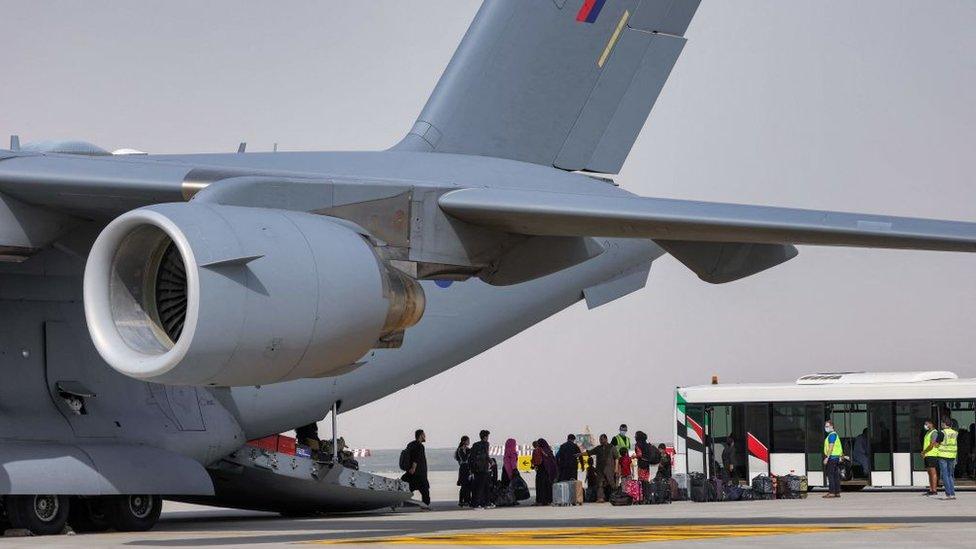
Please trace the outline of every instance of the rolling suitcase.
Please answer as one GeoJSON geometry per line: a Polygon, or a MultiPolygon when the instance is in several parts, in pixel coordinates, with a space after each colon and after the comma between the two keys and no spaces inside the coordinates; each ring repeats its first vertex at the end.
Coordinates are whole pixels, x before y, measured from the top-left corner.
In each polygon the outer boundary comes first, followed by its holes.
{"type": "Polygon", "coordinates": [[[672,476],[673,484],[672,495],[672,499],[676,501],[681,501],[689,499],[690,495],[690,480],[688,475],[683,473],[677,473],[672,476]]]}
{"type": "Polygon", "coordinates": [[[642,488],[640,480],[630,479],[626,479],[623,484],[622,487],[623,492],[630,496],[633,502],[643,502],[642,488]]]}
{"type": "Polygon", "coordinates": [[[643,493],[643,502],[646,504],[660,504],[671,503],[671,486],[670,479],[656,478],[648,482],[643,483],[642,487],[643,493]]]}
{"type": "Polygon", "coordinates": [[[584,486],[582,481],[577,480],[575,481],[567,481],[573,484],[573,494],[572,505],[582,505],[584,501],[584,486]]]}
{"type": "Polygon", "coordinates": [[[669,487],[671,491],[671,501],[685,501],[688,497],[687,490],[681,488],[678,482],[674,477],[669,480],[669,487]]]}
{"type": "Polygon", "coordinates": [[[575,497],[575,487],[572,483],[576,481],[565,481],[561,482],[553,483],[553,492],[552,505],[557,506],[567,506],[572,505],[575,497]]]}

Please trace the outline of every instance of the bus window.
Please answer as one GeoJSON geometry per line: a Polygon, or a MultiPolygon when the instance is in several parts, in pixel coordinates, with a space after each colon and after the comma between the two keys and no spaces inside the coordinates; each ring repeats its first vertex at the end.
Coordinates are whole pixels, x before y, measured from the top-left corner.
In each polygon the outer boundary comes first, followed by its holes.
{"type": "Polygon", "coordinates": [[[805,435],[804,431],[805,419],[805,410],[803,404],[772,404],[772,430],[771,437],[772,451],[776,453],[805,453],[805,435]]]}
{"type": "Polygon", "coordinates": [[[868,404],[868,413],[870,421],[868,455],[871,470],[881,472],[893,471],[893,459],[892,455],[893,445],[892,441],[893,431],[893,411],[891,402],[876,402],[868,404]]]}

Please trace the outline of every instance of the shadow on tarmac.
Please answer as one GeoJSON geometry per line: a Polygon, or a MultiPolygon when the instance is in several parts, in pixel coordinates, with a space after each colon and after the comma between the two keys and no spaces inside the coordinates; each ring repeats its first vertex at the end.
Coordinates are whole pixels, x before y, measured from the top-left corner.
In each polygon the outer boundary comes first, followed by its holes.
{"type": "MultiPolygon", "coordinates": [[[[413,517],[402,520],[364,521],[360,517],[376,517],[396,515],[413,515],[422,511],[410,512],[348,514],[300,518],[294,518],[270,515],[208,517],[197,514],[188,517],[172,516],[162,519],[153,533],[177,532],[195,529],[199,524],[206,524],[207,532],[239,531],[243,522],[249,523],[246,529],[275,531],[264,535],[216,537],[210,536],[167,540],[151,539],[130,541],[125,545],[178,547],[206,545],[244,545],[264,543],[280,543],[407,536],[429,534],[445,530],[458,531],[496,529],[528,529],[614,526],[721,525],[753,526],[760,525],[823,525],[824,517],[750,517],[728,518],[677,517],[659,518],[649,517],[612,519],[600,518],[576,518],[507,520],[491,519],[489,510],[484,516],[480,512],[454,507],[434,508],[438,512],[427,520],[417,520],[413,517]],[[467,516],[462,518],[456,516],[440,519],[445,515],[457,515],[456,511],[467,516]],[[358,516],[360,520],[349,520],[358,516]]],[[[904,525],[926,525],[976,522],[976,517],[947,515],[940,516],[919,516],[832,517],[826,520],[832,525],[877,524],[904,525]]]]}

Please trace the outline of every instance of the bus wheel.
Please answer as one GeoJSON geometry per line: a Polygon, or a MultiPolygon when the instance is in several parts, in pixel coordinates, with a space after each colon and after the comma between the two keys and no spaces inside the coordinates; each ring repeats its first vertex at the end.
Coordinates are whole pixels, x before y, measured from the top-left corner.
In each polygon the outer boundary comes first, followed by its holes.
{"type": "Polygon", "coordinates": [[[126,495],[111,498],[106,506],[106,515],[111,524],[119,532],[138,532],[150,530],[156,523],[161,513],[162,501],[159,495],[126,495]]]}
{"type": "Polygon", "coordinates": [[[36,535],[53,535],[63,533],[69,513],[69,500],[67,496],[59,495],[15,495],[6,497],[4,505],[12,527],[19,529],[25,529],[36,535]]]}
{"type": "Polygon", "coordinates": [[[111,524],[106,513],[106,508],[107,498],[101,497],[93,497],[89,498],[75,498],[72,503],[69,513],[68,523],[77,533],[87,533],[104,532],[110,528],[111,524]]]}

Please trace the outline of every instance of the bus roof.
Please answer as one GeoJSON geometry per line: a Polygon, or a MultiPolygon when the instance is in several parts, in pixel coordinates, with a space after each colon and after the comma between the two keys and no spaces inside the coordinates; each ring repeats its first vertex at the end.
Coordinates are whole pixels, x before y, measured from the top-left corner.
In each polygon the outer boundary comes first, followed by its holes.
{"type": "Polygon", "coordinates": [[[678,387],[677,391],[683,399],[690,403],[786,402],[809,401],[933,400],[976,399],[976,379],[959,379],[955,373],[944,371],[918,371],[912,372],[829,372],[802,376],[793,383],[776,383],[720,384],[678,387]]]}

